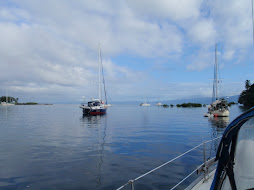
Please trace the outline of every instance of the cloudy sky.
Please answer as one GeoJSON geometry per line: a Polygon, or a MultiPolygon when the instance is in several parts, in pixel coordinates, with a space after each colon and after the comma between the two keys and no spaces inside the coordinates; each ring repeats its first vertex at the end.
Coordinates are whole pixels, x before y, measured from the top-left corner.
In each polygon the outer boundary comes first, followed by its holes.
{"type": "Polygon", "coordinates": [[[42,0],[6,0],[0,2],[0,66],[1,70],[0,79],[0,95],[5,95],[7,90],[9,95],[20,98],[20,102],[32,101],[44,103],[69,102],[82,102],[82,95],[87,98],[96,97],[98,89],[98,46],[100,42],[107,92],[111,101],[143,101],[147,95],[148,100],[167,100],[196,97],[211,97],[214,62],[214,55],[215,43],[218,43],[218,60],[220,65],[221,91],[222,96],[238,95],[244,88],[246,78],[254,82],[254,54],[251,0],[242,1],[236,0],[108,0],[89,0],[42,0]]]}

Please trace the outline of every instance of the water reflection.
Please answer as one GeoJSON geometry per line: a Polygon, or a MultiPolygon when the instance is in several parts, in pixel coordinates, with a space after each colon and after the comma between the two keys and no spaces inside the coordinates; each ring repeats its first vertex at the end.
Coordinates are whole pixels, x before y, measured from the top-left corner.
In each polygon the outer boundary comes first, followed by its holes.
{"type": "MultiPolygon", "coordinates": [[[[0,107],[0,169],[0,178],[10,182],[8,186],[0,182],[0,189],[25,189],[27,184],[32,184],[30,189],[52,189],[52,183],[55,189],[115,189],[123,185],[126,181],[142,174],[151,169],[188,150],[203,141],[211,139],[212,134],[217,135],[218,131],[222,133],[225,129],[219,123],[224,118],[213,118],[209,121],[201,115],[201,109],[180,109],[176,108],[168,109],[160,109],[154,106],[143,109],[137,106],[119,106],[111,107],[107,114],[102,116],[83,116],[75,105],[54,105],[49,107],[39,106],[22,106],[0,107]],[[10,180],[20,176],[26,176],[18,180],[10,180]]],[[[173,186],[203,162],[203,146],[201,148],[175,163],[145,177],[137,183],[145,185],[139,189],[166,189],[173,186]]],[[[242,111],[236,106],[232,106],[230,112],[230,119],[235,118],[242,111]]],[[[214,155],[212,150],[211,155],[209,148],[217,147],[217,142],[207,143],[207,158],[214,155]]]]}
{"type": "Polygon", "coordinates": [[[98,131],[98,156],[97,167],[96,184],[96,188],[98,188],[100,187],[102,183],[103,169],[103,165],[104,149],[106,137],[107,123],[107,119],[106,115],[102,115],[90,116],[83,115],[81,119],[84,126],[86,126],[90,128],[92,127],[97,129],[98,131]]]}
{"type": "Polygon", "coordinates": [[[101,184],[102,172],[103,160],[104,152],[104,148],[106,136],[107,123],[107,119],[105,116],[105,121],[101,126],[100,124],[99,137],[98,156],[98,168],[97,166],[98,171],[97,182],[96,187],[99,187],[101,184]]]}
{"type": "Polygon", "coordinates": [[[0,114],[1,116],[5,116],[5,118],[7,118],[9,113],[13,111],[13,110],[12,106],[0,106],[0,114]]]}
{"type": "Polygon", "coordinates": [[[96,116],[90,115],[83,115],[81,118],[81,122],[82,120],[81,124],[85,127],[85,126],[92,127],[96,127],[100,125],[101,121],[102,118],[106,118],[106,115],[94,115],[96,116]]]}
{"type": "Polygon", "coordinates": [[[221,130],[222,128],[224,132],[224,128],[227,127],[228,123],[229,125],[229,117],[210,117],[212,118],[208,118],[209,121],[212,125],[213,126],[217,127],[218,132],[219,131],[223,131],[221,130]]]}
{"type": "MultiPolygon", "coordinates": [[[[222,136],[223,133],[229,123],[229,117],[211,117],[207,120],[211,123],[212,129],[212,134],[211,139],[214,139],[218,137],[222,136]]],[[[220,139],[215,139],[217,140],[212,141],[210,146],[210,154],[209,158],[212,154],[211,151],[214,151],[214,155],[217,151],[218,145],[219,145],[220,139]]]]}
{"type": "Polygon", "coordinates": [[[241,111],[244,112],[250,109],[250,107],[240,106],[238,106],[241,111]]]}

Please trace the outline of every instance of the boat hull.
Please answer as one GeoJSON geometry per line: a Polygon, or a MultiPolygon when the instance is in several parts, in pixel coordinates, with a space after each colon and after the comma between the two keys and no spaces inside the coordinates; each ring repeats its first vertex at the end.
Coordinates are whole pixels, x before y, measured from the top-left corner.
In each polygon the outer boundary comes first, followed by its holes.
{"type": "Polygon", "coordinates": [[[96,108],[83,106],[81,106],[79,107],[83,110],[83,114],[86,115],[101,115],[106,114],[107,107],[96,108]]]}
{"type": "Polygon", "coordinates": [[[221,110],[215,110],[211,112],[215,117],[228,117],[229,115],[229,111],[227,110],[219,111],[221,110]]]}
{"type": "Polygon", "coordinates": [[[147,103],[141,103],[140,106],[147,107],[151,105],[147,103]]]}
{"type": "Polygon", "coordinates": [[[11,103],[1,102],[0,106],[1,105],[2,106],[12,106],[16,104],[11,103]]]}
{"type": "Polygon", "coordinates": [[[106,114],[106,108],[102,109],[93,109],[95,110],[87,109],[83,109],[83,114],[86,115],[101,115],[106,114]]]}
{"type": "Polygon", "coordinates": [[[213,111],[209,111],[209,112],[204,114],[205,117],[229,117],[229,110],[215,110],[213,111]]]}

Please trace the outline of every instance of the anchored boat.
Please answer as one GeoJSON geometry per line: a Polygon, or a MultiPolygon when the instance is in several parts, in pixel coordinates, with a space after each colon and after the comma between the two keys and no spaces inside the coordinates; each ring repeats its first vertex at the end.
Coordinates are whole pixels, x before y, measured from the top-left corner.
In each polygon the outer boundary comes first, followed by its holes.
{"type": "Polygon", "coordinates": [[[158,102],[157,104],[156,102],[156,106],[162,106],[162,103],[158,102]]]}
{"type": "Polygon", "coordinates": [[[146,107],[151,105],[148,103],[141,103],[140,106],[143,106],[146,107]]]}
{"type": "Polygon", "coordinates": [[[84,103],[79,106],[83,111],[83,114],[86,115],[98,115],[105,114],[108,106],[107,105],[107,98],[106,93],[105,82],[103,72],[102,62],[101,58],[101,54],[100,45],[99,48],[99,98],[97,99],[92,99],[90,102],[89,100],[86,106],[84,103]],[[103,101],[101,97],[101,74],[103,77],[104,92],[105,96],[106,102],[103,101]]]}
{"type": "Polygon", "coordinates": [[[79,107],[83,109],[83,114],[88,115],[98,115],[105,114],[107,109],[107,107],[103,101],[98,99],[93,99],[86,104],[88,105],[84,105],[84,104],[79,107]]]}
{"type": "Polygon", "coordinates": [[[217,117],[228,117],[229,115],[229,110],[228,105],[226,100],[222,98],[219,99],[218,96],[218,83],[220,82],[218,79],[218,69],[217,52],[217,43],[215,46],[215,61],[214,72],[213,89],[213,103],[210,104],[208,108],[208,112],[203,115],[206,117],[214,116],[217,117]]]}
{"type": "Polygon", "coordinates": [[[139,106],[143,106],[146,107],[150,106],[149,102],[148,104],[147,101],[148,103],[147,98],[146,96],[146,102],[139,104],[141,105],[139,106]]]}
{"type": "Polygon", "coordinates": [[[203,116],[207,117],[211,116],[214,117],[212,116],[219,117],[228,117],[229,115],[229,110],[227,102],[225,99],[221,98],[221,99],[218,100],[218,99],[212,103],[208,106],[208,112],[203,116]]]}

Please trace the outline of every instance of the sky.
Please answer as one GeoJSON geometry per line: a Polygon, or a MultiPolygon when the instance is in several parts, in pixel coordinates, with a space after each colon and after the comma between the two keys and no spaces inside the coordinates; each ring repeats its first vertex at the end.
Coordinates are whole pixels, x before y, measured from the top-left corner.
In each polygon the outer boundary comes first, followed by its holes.
{"type": "Polygon", "coordinates": [[[6,0],[0,2],[0,66],[1,70],[0,79],[0,96],[9,95],[18,98],[20,102],[59,103],[76,103],[93,98],[98,98],[98,48],[100,44],[108,101],[157,101],[203,97],[211,97],[215,58],[215,44],[217,44],[217,53],[219,66],[220,84],[220,96],[228,96],[239,95],[244,88],[247,79],[254,83],[254,55],[253,30],[251,0],[160,0],[74,0],[42,0],[6,0]]]}

